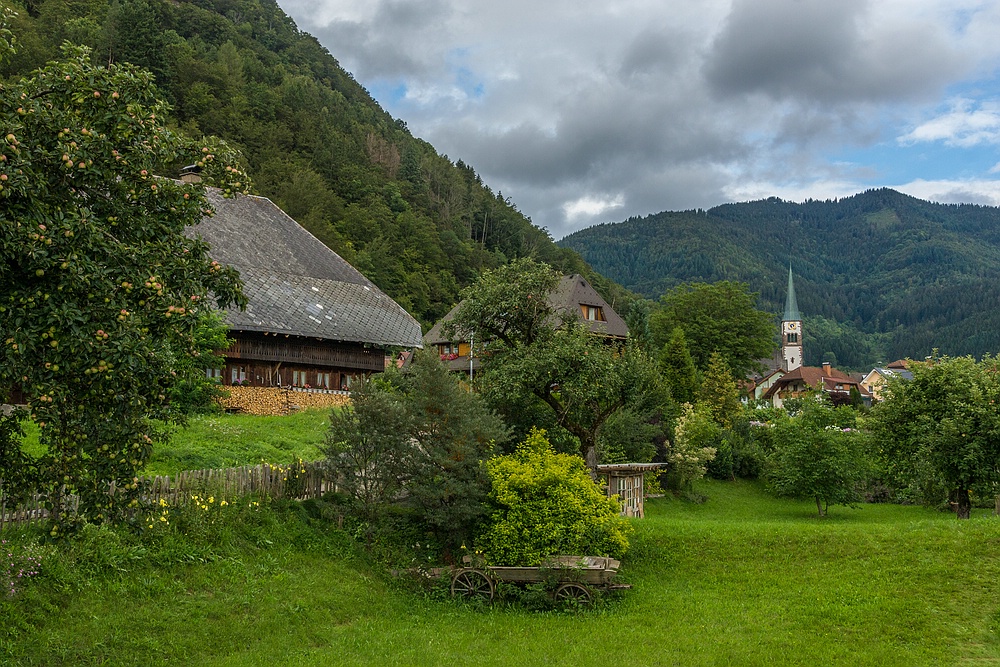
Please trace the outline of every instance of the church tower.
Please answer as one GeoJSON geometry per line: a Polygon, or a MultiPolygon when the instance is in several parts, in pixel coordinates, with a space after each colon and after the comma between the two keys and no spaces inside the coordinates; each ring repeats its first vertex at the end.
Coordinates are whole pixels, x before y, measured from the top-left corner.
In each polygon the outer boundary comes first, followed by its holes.
{"type": "Polygon", "coordinates": [[[785,370],[789,372],[803,365],[802,318],[798,308],[794,287],[791,266],[789,267],[787,295],[785,309],[781,325],[781,354],[785,370]]]}

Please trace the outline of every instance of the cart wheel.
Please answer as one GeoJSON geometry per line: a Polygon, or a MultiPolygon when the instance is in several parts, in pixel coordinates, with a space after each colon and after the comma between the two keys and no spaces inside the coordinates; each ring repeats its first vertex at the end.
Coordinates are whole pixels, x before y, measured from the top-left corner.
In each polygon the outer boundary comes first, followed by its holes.
{"type": "Polygon", "coordinates": [[[592,595],[590,589],[586,586],[579,583],[572,582],[560,585],[555,594],[556,601],[562,603],[570,603],[580,607],[588,606],[592,601],[592,595]]]}
{"type": "Polygon", "coordinates": [[[469,599],[479,599],[487,602],[491,601],[494,595],[494,586],[492,581],[484,572],[474,569],[463,569],[456,573],[452,578],[451,591],[452,597],[461,597],[469,599]]]}

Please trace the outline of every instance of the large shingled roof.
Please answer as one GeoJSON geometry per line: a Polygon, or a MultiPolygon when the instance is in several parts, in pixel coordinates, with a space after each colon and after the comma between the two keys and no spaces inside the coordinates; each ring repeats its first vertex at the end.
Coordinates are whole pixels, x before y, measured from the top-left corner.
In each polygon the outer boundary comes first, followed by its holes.
{"type": "Polygon", "coordinates": [[[226,200],[216,190],[209,190],[209,198],[217,214],[188,229],[190,236],[199,236],[210,245],[212,259],[237,268],[243,280],[249,304],[246,311],[231,310],[225,319],[232,329],[304,336],[332,341],[366,343],[381,346],[421,347],[422,341],[420,324],[357,270],[313,236],[268,199],[255,196],[240,196],[226,200]]]}

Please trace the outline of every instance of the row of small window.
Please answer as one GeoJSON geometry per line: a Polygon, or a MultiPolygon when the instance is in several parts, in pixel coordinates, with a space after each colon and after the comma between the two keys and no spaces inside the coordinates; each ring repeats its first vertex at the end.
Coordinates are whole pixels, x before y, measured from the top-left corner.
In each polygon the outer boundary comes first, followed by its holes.
{"type": "Polygon", "coordinates": [[[797,333],[786,333],[786,343],[797,343],[799,334],[797,333]]]}
{"type": "MultiPolygon", "coordinates": [[[[292,370],[292,386],[306,388],[333,389],[331,388],[346,389],[351,388],[353,377],[345,374],[341,376],[341,387],[331,386],[332,374],[325,372],[315,372],[315,384],[309,382],[307,377],[308,371],[292,370]]],[[[242,384],[248,382],[246,366],[231,366],[230,371],[230,384],[242,384]]],[[[221,369],[215,368],[205,370],[207,377],[221,382],[223,374],[221,369]]],[[[276,384],[282,385],[280,375],[276,384]]]]}

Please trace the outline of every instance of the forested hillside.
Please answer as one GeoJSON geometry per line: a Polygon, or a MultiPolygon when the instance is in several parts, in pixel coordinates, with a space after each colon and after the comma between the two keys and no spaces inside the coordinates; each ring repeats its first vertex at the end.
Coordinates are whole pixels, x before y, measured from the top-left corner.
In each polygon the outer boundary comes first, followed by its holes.
{"type": "Polygon", "coordinates": [[[58,46],[65,40],[92,47],[94,61],[128,61],[152,70],[161,94],[174,108],[170,123],[193,136],[216,135],[241,149],[257,192],[270,198],[387,292],[428,327],[456,302],[460,288],[469,284],[480,270],[529,254],[564,271],[585,273],[611,301],[626,296],[620,288],[594,274],[573,251],[560,248],[499,192],[493,193],[470,166],[437,154],[431,145],[412,136],[403,121],[388,115],[313,37],[299,31],[273,0],[31,0],[8,3],[18,14],[11,25],[20,44],[17,56],[0,73],[7,78],[24,74],[59,56],[58,46]]]}
{"type": "Polygon", "coordinates": [[[827,359],[850,369],[903,357],[923,358],[935,348],[950,355],[1000,352],[1000,209],[985,206],[932,204],[883,188],[836,201],[810,201],[800,204],[775,199],[721,206],[705,211],[666,212],[586,229],[564,238],[559,244],[578,251],[597,271],[648,297],[656,298],[678,282],[732,280],[746,282],[761,295],[762,305],[779,316],[783,307],[789,261],[794,269],[798,304],[805,317],[805,363],[815,365],[827,359]]]}

